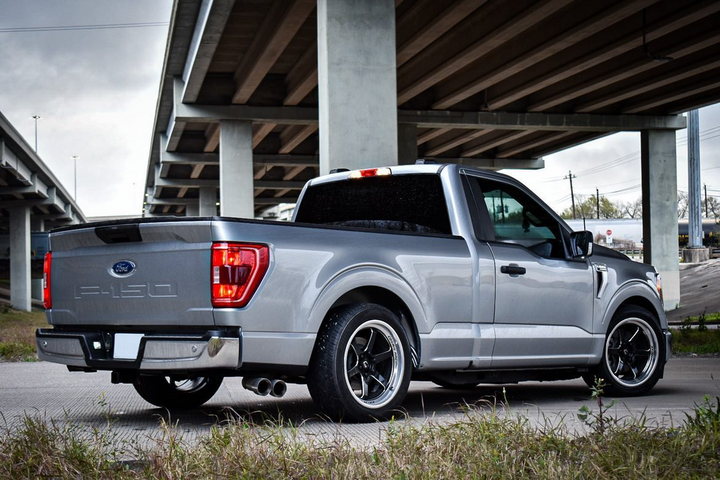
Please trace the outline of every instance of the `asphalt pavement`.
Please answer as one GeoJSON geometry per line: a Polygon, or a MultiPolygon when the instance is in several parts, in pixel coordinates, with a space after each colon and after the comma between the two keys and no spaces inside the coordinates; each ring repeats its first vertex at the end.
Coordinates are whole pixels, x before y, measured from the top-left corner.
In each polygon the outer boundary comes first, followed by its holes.
{"type": "MultiPolygon", "coordinates": [[[[13,428],[21,425],[25,416],[35,417],[60,424],[68,422],[88,432],[105,428],[111,422],[116,442],[138,441],[152,444],[160,433],[159,423],[162,418],[176,425],[186,441],[191,442],[208,433],[213,426],[226,424],[229,419],[246,419],[260,424],[268,420],[286,425],[293,425],[297,435],[330,441],[341,438],[356,446],[376,445],[384,438],[389,424],[385,422],[362,424],[339,424],[328,421],[318,414],[305,386],[290,385],[284,398],[260,397],[244,389],[237,378],[226,379],[218,393],[203,408],[173,413],[152,406],[141,399],[130,385],[112,385],[107,371],[89,374],[68,372],[64,366],[43,362],[31,363],[0,363],[0,411],[6,427],[13,428]]],[[[575,416],[583,405],[596,409],[588,388],[581,380],[555,382],[531,382],[502,386],[482,386],[466,391],[445,389],[428,382],[413,382],[403,406],[407,419],[400,413],[397,421],[418,424],[429,422],[448,423],[473,415],[496,411],[503,415],[523,415],[537,426],[564,424],[570,431],[581,432],[586,428],[575,416]]],[[[648,396],[620,399],[610,412],[616,418],[638,418],[643,414],[651,425],[679,425],[705,395],[720,396],[720,357],[673,358],[668,364],[665,377],[648,396]]]]}

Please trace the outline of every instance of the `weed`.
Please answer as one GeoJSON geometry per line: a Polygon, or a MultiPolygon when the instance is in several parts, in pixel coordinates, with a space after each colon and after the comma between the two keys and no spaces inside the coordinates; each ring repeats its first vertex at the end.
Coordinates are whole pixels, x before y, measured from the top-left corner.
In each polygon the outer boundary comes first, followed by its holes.
{"type": "Polygon", "coordinates": [[[609,405],[605,405],[603,401],[604,389],[607,385],[604,379],[596,377],[593,386],[591,386],[591,399],[595,401],[598,407],[598,412],[594,413],[592,409],[584,405],[579,409],[578,418],[593,429],[596,435],[602,436],[606,434],[609,424],[616,423],[615,419],[608,416],[608,411],[616,405],[616,400],[612,400],[609,405]]]}

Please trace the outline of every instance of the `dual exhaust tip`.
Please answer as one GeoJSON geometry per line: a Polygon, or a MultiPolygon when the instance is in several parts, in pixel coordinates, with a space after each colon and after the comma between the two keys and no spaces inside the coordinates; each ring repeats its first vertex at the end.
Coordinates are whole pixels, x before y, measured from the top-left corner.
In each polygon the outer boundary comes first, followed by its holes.
{"type": "Polygon", "coordinates": [[[287,391],[287,384],[282,380],[276,379],[272,380],[262,377],[253,378],[247,377],[243,377],[242,384],[244,388],[251,391],[260,396],[265,396],[269,394],[274,397],[283,397],[287,391]]]}

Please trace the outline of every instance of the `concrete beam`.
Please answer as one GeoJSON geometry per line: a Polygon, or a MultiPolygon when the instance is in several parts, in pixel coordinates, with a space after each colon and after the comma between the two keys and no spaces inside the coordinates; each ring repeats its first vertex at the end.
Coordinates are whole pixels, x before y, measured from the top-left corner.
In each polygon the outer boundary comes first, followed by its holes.
{"type": "Polygon", "coordinates": [[[282,145],[278,152],[281,154],[288,154],[291,152],[306,139],[318,130],[318,125],[313,125],[301,126],[290,126],[286,128],[280,136],[282,145]]]}
{"type": "Polygon", "coordinates": [[[493,149],[497,147],[514,141],[521,138],[531,135],[536,132],[530,130],[515,132],[503,135],[489,142],[482,142],[480,145],[472,146],[462,152],[460,156],[467,157],[471,157],[493,149]]]}
{"type": "Polygon", "coordinates": [[[6,187],[1,191],[5,194],[32,194],[39,195],[44,198],[48,197],[47,191],[49,187],[41,180],[40,180],[37,174],[33,172],[30,179],[30,185],[19,187],[6,187]]]}
{"type": "Polygon", "coordinates": [[[183,74],[183,79],[185,87],[182,97],[183,102],[194,103],[198,95],[228,19],[236,0],[203,0],[199,13],[189,50],[183,74]]]}
{"type": "Polygon", "coordinates": [[[397,104],[401,105],[426,90],[439,83],[521,33],[547,18],[569,4],[571,0],[552,1],[538,2],[529,7],[510,21],[479,39],[479,40],[454,56],[450,58],[428,72],[427,69],[417,69],[419,73],[411,76],[409,71],[414,71],[413,67],[424,63],[420,54],[413,61],[406,64],[398,75],[411,79],[398,89],[397,104]]]}
{"type": "Polygon", "coordinates": [[[491,170],[518,169],[541,169],[545,168],[545,164],[544,159],[540,158],[536,159],[509,159],[487,158],[465,158],[461,157],[455,158],[440,158],[425,157],[441,163],[449,163],[491,170]]]}
{"type": "Polygon", "coordinates": [[[27,186],[31,185],[31,178],[33,173],[15,153],[7,147],[4,141],[0,138],[0,167],[7,170],[19,181],[24,185],[27,186]]]}
{"type": "Polygon", "coordinates": [[[470,131],[465,131],[459,134],[456,134],[454,138],[449,139],[442,143],[431,148],[425,152],[425,156],[436,156],[446,151],[469,142],[473,140],[487,135],[493,133],[493,130],[472,130],[470,131]]]}
{"type": "Polygon", "coordinates": [[[421,110],[398,110],[398,123],[416,123],[419,128],[443,128],[448,127],[466,129],[532,130],[541,131],[579,131],[596,132],[656,130],[676,130],[686,128],[685,117],[677,115],[658,116],[646,115],[609,115],[575,114],[514,113],[504,112],[472,112],[421,110]]]}
{"type": "MultiPolygon", "coordinates": [[[[686,127],[685,118],[680,115],[624,115],[574,114],[516,113],[502,112],[469,112],[438,110],[398,110],[397,115],[397,122],[415,124],[418,128],[441,129],[487,129],[553,131],[600,132],[657,130],[678,130],[686,127]]],[[[240,105],[228,106],[190,105],[181,104],[176,106],[169,125],[167,147],[176,146],[186,122],[211,124],[224,120],[241,120],[255,123],[279,125],[318,125],[318,110],[314,108],[285,106],[281,107],[264,107],[240,105]]]]}
{"type": "Polygon", "coordinates": [[[260,83],[265,77],[315,7],[316,0],[293,0],[292,2],[284,1],[277,1],[273,3],[258,29],[258,33],[254,38],[238,67],[235,76],[237,88],[232,100],[233,104],[243,104],[248,101],[260,83]]]}
{"type": "MultiPolygon", "coordinates": [[[[441,14],[419,29],[408,39],[398,46],[397,51],[397,66],[401,66],[442,36],[463,20],[472,12],[484,4],[487,0],[458,0],[453,3],[444,10],[441,14]]],[[[421,15],[425,6],[423,2],[419,2],[405,14],[404,18],[398,20],[398,31],[402,26],[403,21],[413,16],[421,15]]]]}
{"type": "Polygon", "coordinates": [[[634,49],[642,48],[643,41],[651,42],[715,13],[720,10],[720,2],[708,2],[704,5],[689,4],[687,8],[679,12],[673,12],[669,15],[647,26],[644,40],[642,30],[638,29],[628,35],[602,47],[589,56],[583,56],[549,72],[532,78],[532,80],[497,96],[489,100],[489,109],[498,110],[513,102],[550,86],[561,82],[572,76],[579,74],[634,49]]]}
{"type": "MultiPolygon", "coordinates": [[[[560,92],[526,107],[528,111],[533,112],[545,111],[561,104],[605,87],[609,87],[621,81],[662,66],[664,62],[648,61],[644,58],[625,66],[621,69],[613,71],[599,77],[594,77],[590,81],[564,89],[560,92]]],[[[716,30],[712,30],[702,36],[657,52],[658,55],[679,59],[704,49],[717,45],[720,41],[720,34],[716,30]]]]}
{"type": "Polygon", "coordinates": [[[487,65],[480,69],[481,75],[474,79],[464,75],[460,80],[451,80],[449,86],[443,86],[439,94],[440,98],[433,104],[432,109],[446,109],[524,70],[533,66],[566,49],[574,46],[586,39],[653,4],[659,0],[629,0],[612,6],[570,29],[560,33],[551,39],[525,53],[514,58],[505,60],[502,68],[492,69],[488,72],[487,65]]]}

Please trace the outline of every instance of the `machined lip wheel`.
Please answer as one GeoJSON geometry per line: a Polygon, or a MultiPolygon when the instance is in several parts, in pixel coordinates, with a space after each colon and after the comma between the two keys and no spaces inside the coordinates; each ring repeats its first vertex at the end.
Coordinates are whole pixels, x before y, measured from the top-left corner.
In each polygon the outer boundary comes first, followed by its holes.
{"type": "Polygon", "coordinates": [[[204,387],[210,380],[206,377],[184,378],[180,379],[176,379],[172,377],[165,377],[171,387],[176,391],[186,393],[193,392],[198,390],[204,387]]]}
{"type": "Polygon", "coordinates": [[[381,408],[393,400],[404,378],[405,356],[400,337],[394,329],[384,322],[379,320],[368,320],[357,328],[352,334],[344,352],[345,382],[354,399],[365,408],[377,409],[381,408]]]}
{"type": "Polygon", "coordinates": [[[619,322],[609,334],[605,349],[605,359],[608,372],[612,375],[617,383],[626,387],[636,387],[643,384],[653,375],[657,368],[659,360],[659,347],[657,337],[649,324],[638,318],[628,318],[619,322]]]}

